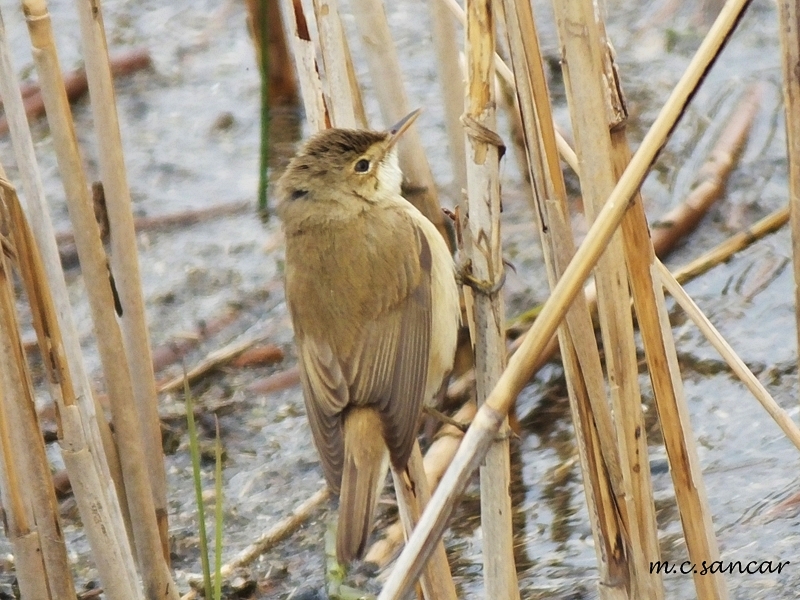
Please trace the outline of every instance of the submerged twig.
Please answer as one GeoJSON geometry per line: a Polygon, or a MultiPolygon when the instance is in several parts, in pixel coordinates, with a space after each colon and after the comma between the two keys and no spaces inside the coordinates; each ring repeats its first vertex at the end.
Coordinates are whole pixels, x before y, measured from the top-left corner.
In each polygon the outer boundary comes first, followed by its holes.
{"type": "MultiPolygon", "coordinates": [[[[124,76],[148,68],[153,64],[148,49],[134,49],[125,54],[111,59],[111,72],[116,77],[124,76]]],[[[45,115],[45,106],[39,86],[34,84],[20,85],[20,92],[24,100],[25,113],[29,119],[34,119],[45,115]]],[[[83,68],[64,74],[64,84],[69,101],[74,102],[83,96],[89,89],[86,73],[83,68]]],[[[0,136],[9,132],[9,124],[6,116],[0,116],[0,136]]]]}
{"type": "Polygon", "coordinates": [[[258,337],[249,338],[242,340],[237,340],[208,354],[203,360],[185,374],[177,376],[165,382],[158,384],[157,388],[159,393],[175,391],[181,388],[185,378],[189,383],[213,369],[237,356],[263,339],[263,335],[258,337]]]}
{"type": "MultiPolygon", "coordinates": [[[[236,555],[234,559],[222,565],[220,572],[223,578],[231,575],[235,570],[247,566],[275,545],[290,535],[306,521],[320,505],[327,501],[330,496],[330,489],[325,485],[295,508],[290,514],[279,521],[264,532],[253,542],[236,555]]],[[[199,575],[188,576],[190,580],[199,580],[199,575]]]]}

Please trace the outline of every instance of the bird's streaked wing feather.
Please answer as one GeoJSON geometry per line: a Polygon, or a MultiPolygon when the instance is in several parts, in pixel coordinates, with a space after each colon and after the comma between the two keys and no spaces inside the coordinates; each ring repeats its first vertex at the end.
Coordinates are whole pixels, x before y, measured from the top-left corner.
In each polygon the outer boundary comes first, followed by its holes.
{"type": "Polygon", "coordinates": [[[307,338],[298,343],[298,351],[300,359],[300,369],[307,414],[326,480],[334,492],[338,493],[341,480],[344,456],[344,447],[340,415],[348,400],[347,385],[338,362],[330,346],[324,341],[307,338]]]}

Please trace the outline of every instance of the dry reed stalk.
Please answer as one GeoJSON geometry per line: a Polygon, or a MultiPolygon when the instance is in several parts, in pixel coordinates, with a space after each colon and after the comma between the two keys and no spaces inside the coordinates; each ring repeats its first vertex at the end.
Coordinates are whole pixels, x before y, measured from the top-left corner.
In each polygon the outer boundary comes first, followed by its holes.
{"type": "Polygon", "coordinates": [[[159,529],[164,560],[169,564],[168,508],[166,494],[166,478],[156,391],[151,352],[141,280],[131,200],[122,147],[122,143],[101,6],[99,0],[78,0],[77,4],[85,64],[98,147],[100,173],[105,193],[110,233],[110,263],[123,312],[119,319],[129,367],[133,390],[159,529]]]}
{"type": "MultiPolygon", "coordinates": [[[[732,114],[731,118],[697,175],[704,183],[691,191],[682,203],[658,220],[651,232],[652,243],[657,257],[662,258],[668,254],[682,238],[675,233],[685,236],[695,229],[715,201],[721,198],[733,167],[729,162],[738,158],[746,142],[748,134],[758,110],[762,84],[756,83],[749,87],[743,98],[732,114]]],[[[692,269],[707,269],[730,256],[734,252],[752,243],[747,230],[731,237],[729,242],[719,245],[716,255],[708,253],[694,261],[692,269]],[[707,266],[701,266],[707,260],[711,261],[707,266]]],[[[459,397],[474,383],[474,373],[471,369],[453,382],[448,389],[448,397],[459,397]]],[[[754,226],[753,234],[762,236],[781,225],[780,210],[771,218],[765,218],[764,222],[754,226]]],[[[559,348],[555,336],[540,357],[536,371],[552,357],[559,348]]],[[[596,289],[592,281],[586,288],[586,297],[593,315],[596,310],[596,289]]],[[[509,345],[509,353],[513,353],[522,343],[525,332],[509,345]]],[[[687,272],[685,276],[692,277],[701,273],[691,275],[687,272]]]]}
{"type": "MultiPolygon", "coordinates": [[[[397,498],[400,520],[407,536],[411,534],[425,506],[430,498],[430,489],[418,443],[415,440],[406,468],[403,472],[398,472],[392,467],[392,476],[397,498]]],[[[443,543],[439,543],[436,547],[421,574],[420,584],[425,600],[456,600],[457,596],[443,543]]]]}
{"type": "Polygon", "coordinates": [[[34,326],[41,349],[52,398],[56,407],[59,442],[72,487],[106,595],[113,600],[134,599],[142,597],[137,581],[134,561],[126,535],[115,491],[99,468],[88,443],[83,418],[77,403],[55,307],[47,277],[30,228],[25,218],[13,187],[5,181],[0,181],[5,197],[13,240],[20,272],[32,311],[34,326]]]}
{"type": "MultiPolygon", "coordinates": [[[[603,339],[623,481],[623,493],[617,497],[626,527],[629,565],[629,593],[631,598],[664,598],[663,582],[659,573],[653,573],[650,565],[659,560],[658,536],[641,397],[638,381],[638,368],[626,264],[632,269],[635,259],[623,239],[623,231],[618,231],[599,261],[595,273],[598,313],[603,339]]],[[[614,150],[609,132],[624,126],[627,115],[609,53],[604,29],[590,0],[553,4],[563,57],[562,67],[580,166],[581,187],[587,218],[591,221],[601,209],[606,198],[616,183],[613,161],[614,150]]],[[[638,224],[647,232],[646,220],[638,224]]],[[[633,202],[642,202],[637,193],[633,202]]],[[[640,275],[631,271],[632,279],[640,275]]]]}
{"type": "Polygon", "coordinates": [[[349,57],[349,51],[345,45],[345,38],[339,14],[337,0],[314,0],[313,4],[319,38],[320,51],[322,55],[330,101],[327,107],[331,115],[331,125],[336,127],[351,128],[358,127],[356,103],[348,71],[349,57]]]}
{"type": "MultiPolygon", "coordinates": [[[[396,48],[390,32],[382,0],[352,0],[353,13],[365,50],[368,67],[385,125],[389,127],[411,111],[406,93],[396,48]]],[[[404,196],[435,224],[447,241],[448,237],[445,229],[432,173],[424,151],[418,129],[412,128],[405,132],[398,145],[399,159],[405,182],[404,196]]]]}
{"type": "Polygon", "coordinates": [[[76,140],[75,132],[64,88],[47,7],[43,0],[24,0],[23,4],[49,122],[66,196],[93,319],[100,355],[110,399],[131,522],[138,561],[148,598],[179,598],[163,556],[160,535],[146,463],[137,411],[133,403],[133,388],[122,336],[114,310],[114,301],[109,278],[109,268],[94,215],[88,186],[76,140]]]}
{"type": "MultiPolygon", "coordinates": [[[[12,401],[7,394],[16,392],[7,383],[13,379],[11,372],[16,366],[2,356],[0,363],[0,492],[4,513],[6,534],[13,547],[15,562],[15,573],[20,592],[24,598],[51,599],[39,535],[35,528],[35,520],[31,506],[24,493],[24,474],[19,472],[25,468],[12,436],[13,427],[9,420],[5,405],[12,401]]],[[[0,250],[0,293],[5,297],[7,288],[13,285],[10,273],[6,271],[6,260],[4,255],[6,239],[0,236],[0,242],[3,246],[0,250]]],[[[3,340],[0,344],[0,349],[6,355],[7,345],[3,331],[3,340]]]]}
{"type": "MultiPolygon", "coordinates": [[[[632,207],[623,217],[621,234],[624,242],[624,255],[651,380],[690,559],[697,562],[718,560],[719,555],[694,438],[683,391],[679,368],[662,289],[653,276],[655,257],[639,192],[632,197],[632,207]]],[[[622,173],[630,160],[630,152],[625,133],[626,112],[615,66],[605,38],[604,25],[596,15],[591,1],[582,1],[580,7],[575,3],[556,9],[567,52],[564,70],[568,84],[582,85],[581,102],[571,108],[573,114],[580,114],[585,127],[574,126],[578,146],[582,147],[582,181],[591,172],[596,191],[603,197],[613,189],[618,175],[622,173]],[[565,22],[582,24],[583,33],[590,40],[573,38],[572,55],[567,41],[573,28],[564,26],[565,22]],[[594,96],[595,110],[589,110],[587,99],[594,96]],[[607,115],[605,122],[597,118],[598,110],[607,115]]],[[[646,481],[642,481],[637,515],[640,539],[633,539],[634,579],[641,587],[633,592],[634,597],[662,597],[662,583],[654,578],[650,567],[658,558],[658,546],[651,486],[648,473],[646,481]]],[[[624,423],[618,434],[626,437],[633,456],[646,456],[647,448],[644,437],[644,421],[638,404],[615,407],[615,412],[624,423]],[[626,419],[632,408],[639,413],[626,419]]],[[[695,575],[695,584],[699,598],[724,598],[728,595],[722,577],[704,577],[695,575]]],[[[621,307],[628,311],[627,302],[621,307]]]]}
{"type": "Polygon", "coordinates": [[[750,0],[728,0],[625,170],[541,312],[519,350],[512,356],[506,369],[484,405],[480,408],[453,461],[423,514],[380,595],[379,600],[401,597],[417,577],[420,568],[432,548],[432,543],[442,535],[447,520],[473,472],[480,462],[518,394],[527,383],[531,375],[531,364],[546,346],[626,212],[629,200],[638,189],[652,162],[667,140],[706,72],[715,61],[750,0]]]}
{"type": "Polygon", "coordinates": [[[342,31],[342,44],[346,61],[346,65],[348,81],[351,90],[356,118],[357,126],[361,128],[368,128],[369,126],[365,111],[361,89],[359,84],[357,78],[348,41],[344,31],[342,31]]]}
{"type": "MultiPolygon", "coordinates": [[[[108,552],[110,561],[119,553],[129,553],[125,524],[130,528],[130,521],[125,502],[124,488],[118,454],[109,428],[86,373],[78,334],[76,329],[47,204],[42,186],[30,131],[28,127],[16,74],[11,62],[8,41],[0,14],[0,93],[3,97],[5,113],[9,123],[12,142],[27,202],[27,215],[40,252],[58,318],[70,375],[84,432],[88,453],[95,462],[98,478],[103,482],[107,504],[101,501],[96,505],[108,507],[97,520],[85,518],[88,527],[96,527],[100,533],[112,536],[108,552]],[[116,490],[106,489],[112,481],[116,490]]],[[[115,565],[103,576],[104,580],[113,577],[113,571],[121,571],[120,565],[115,565]]],[[[95,539],[91,530],[88,537],[93,544],[95,539]]]]}
{"type": "MultiPolygon", "coordinates": [[[[559,153],[567,164],[571,167],[574,172],[578,174],[578,165],[577,158],[574,152],[558,130],[555,130],[556,141],[559,153]]],[[[499,55],[495,54],[495,66],[497,73],[509,88],[516,89],[516,85],[511,71],[499,55]]],[[[466,14],[459,4],[454,0],[441,0],[461,24],[464,28],[466,25],[466,14]]]]}
{"type": "Polygon", "coordinates": [[[453,17],[441,1],[435,0],[428,3],[432,22],[432,34],[436,56],[436,62],[442,93],[444,108],[444,122],[447,133],[451,158],[453,166],[453,173],[457,193],[466,188],[466,157],[463,130],[459,118],[463,110],[465,91],[465,83],[461,74],[459,59],[459,50],[453,17]]]}
{"type": "MultiPolygon", "coordinates": [[[[6,252],[15,261],[18,257],[19,248],[4,243],[5,248],[0,251],[0,398],[2,417],[8,436],[2,443],[9,450],[3,454],[9,483],[16,483],[15,489],[10,491],[15,497],[19,494],[21,502],[27,505],[26,510],[17,517],[20,524],[25,525],[38,536],[39,558],[33,559],[42,562],[46,585],[46,598],[58,599],[74,597],[74,588],[58,513],[58,508],[44,445],[36,416],[34,390],[21,342],[12,274],[6,252]]],[[[0,230],[8,230],[10,225],[5,206],[0,206],[0,230]]],[[[2,197],[6,199],[9,191],[3,189],[2,197]]],[[[29,533],[22,528],[21,533],[29,533]]]]}
{"type": "MultiPolygon", "coordinates": [[[[624,527],[614,501],[615,489],[621,490],[621,477],[617,447],[601,365],[589,309],[583,294],[578,294],[558,332],[581,466],[600,573],[601,587],[604,597],[623,597],[619,584],[627,579],[626,555],[623,539],[624,527]]],[[[509,44],[529,159],[530,176],[535,194],[537,224],[540,232],[550,288],[554,287],[576,251],[569,222],[565,188],[559,160],[548,90],[532,10],[528,3],[506,1],[505,6],[509,44]]]]}
{"type": "Polygon", "coordinates": [[[746,229],[735,234],[714,248],[694,260],[690,263],[674,271],[673,275],[679,283],[684,283],[704,273],[719,264],[727,261],[736,253],[765,236],[776,231],[785,225],[790,219],[790,209],[788,205],[765,217],[746,229]]]}
{"type": "Polygon", "coordinates": [[[789,178],[789,201],[793,248],[793,257],[795,288],[795,311],[797,323],[798,347],[800,349],[800,79],[798,79],[798,64],[800,64],[800,6],[795,0],[778,0],[778,5],[783,73],[783,94],[784,98],[789,178]]]}
{"type": "MultiPolygon", "coordinates": [[[[436,438],[430,446],[423,459],[423,464],[427,479],[427,486],[431,491],[435,489],[446,469],[450,463],[464,435],[462,431],[452,425],[445,425],[437,434],[436,438]]],[[[364,561],[376,564],[380,568],[385,567],[396,553],[404,541],[403,525],[398,521],[389,526],[384,532],[384,537],[373,544],[365,555],[364,561]]],[[[473,417],[477,408],[474,402],[468,400],[452,418],[456,421],[462,423],[469,423],[473,417]]]]}
{"type": "MultiPolygon", "coordinates": [[[[472,301],[467,303],[467,310],[471,309],[473,326],[471,336],[474,349],[477,399],[479,405],[483,403],[505,367],[505,315],[502,288],[505,275],[502,255],[500,226],[499,151],[504,144],[496,132],[494,71],[495,23],[489,0],[468,0],[467,5],[466,46],[467,95],[462,121],[464,128],[467,163],[467,198],[461,202],[460,227],[463,237],[463,251],[467,262],[465,295],[471,296],[472,301]]],[[[506,421],[501,427],[500,434],[489,450],[480,471],[483,572],[485,591],[488,598],[519,598],[513,547],[512,511],[510,495],[510,464],[508,426],[506,421]]]]}
{"type": "Polygon", "coordinates": [[[748,367],[694,302],[673,275],[659,260],[656,265],[657,273],[660,282],[678,303],[728,364],[732,370],[756,398],[793,444],[800,450],[800,429],[786,412],[778,404],[748,367]]]}
{"type": "Polygon", "coordinates": [[[306,117],[312,132],[316,132],[331,126],[331,118],[328,112],[321,82],[319,76],[319,70],[316,57],[316,50],[310,36],[308,26],[301,2],[297,0],[283,0],[283,5],[296,68],[306,117]]]}

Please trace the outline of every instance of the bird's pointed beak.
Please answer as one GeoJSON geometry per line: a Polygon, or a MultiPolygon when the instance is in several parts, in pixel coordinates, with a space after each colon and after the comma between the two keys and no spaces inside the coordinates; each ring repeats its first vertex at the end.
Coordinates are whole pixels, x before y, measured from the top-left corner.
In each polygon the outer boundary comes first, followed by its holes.
{"type": "Polygon", "coordinates": [[[389,128],[390,138],[386,151],[387,152],[395,145],[402,135],[414,122],[421,112],[421,107],[411,112],[391,127],[389,128]]]}

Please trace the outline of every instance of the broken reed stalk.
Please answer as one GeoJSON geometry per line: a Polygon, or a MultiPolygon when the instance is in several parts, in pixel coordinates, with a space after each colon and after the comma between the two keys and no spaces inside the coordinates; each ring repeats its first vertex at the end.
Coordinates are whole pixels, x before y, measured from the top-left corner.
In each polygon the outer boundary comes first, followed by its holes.
{"type": "Polygon", "coordinates": [[[96,400],[84,366],[79,337],[75,326],[64,275],[61,266],[53,227],[44,193],[35,155],[31,133],[26,120],[16,73],[11,61],[8,41],[0,14],[0,94],[3,98],[5,114],[9,121],[12,143],[26,199],[26,212],[42,258],[55,303],[64,342],[66,346],[70,372],[81,412],[87,439],[97,460],[98,467],[105,481],[111,476],[121,497],[124,491],[119,461],[108,424],[102,416],[103,412],[96,400]]]}
{"type": "Polygon", "coordinates": [[[98,149],[100,172],[104,190],[109,224],[110,264],[123,313],[119,317],[141,432],[147,467],[159,529],[164,560],[169,564],[169,541],[165,469],[157,398],[140,271],[130,192],[128,184],[111,70],[100,2],[96,0],[78,0],[78,7],[82,44],[98,149]]]}
{"type": "MultiPolygon", "coordinates": [[[[473,299],[465,304],[472,313],[473,329],[471,333],[475,359],[477,400],[479,405],[483,403],[502,372],[506,361],[504,296],[502,292],[504,273],[500,228],[499,151],[504,144],[496,132],[494,69],[494,56],[496,28],[489,0],[470,0],[467,4],[467,20],[465,49],[467,68],[467,96],[462,120],[467,158],[467,199],[461,201],[460,226],[464,242],[462,250],[469,262],[468,285],[463,291],[473,299]]],[[[483,573],[486,596],[490,598],[519,598],[513,547],[512,511],[510,493],[510,461],[507,420],[500,428],[500,435],[490,448],[480,472],[483,573]]]]}
{"type": "MultiPolygon", "coordinates": [[[[392,467],[391,472],[397,500],[400,520],[407,536],[411,534],[418,521],[423,509],[430,499],[430,491],[418,442],[415,441],[405,470],[399,473],[392,467]]],[[[420,585],[423,591],[424,598],[432,600],[458,600],[443,542],[437,546],[423,570],[420,579],[420,585]]]]}
{"type": "MultiPolygon", "coordinates": [[[[353,8],[352,12],[362,39],[368,67],[385,126],[391,126],[411,111],[406,93],[396,48],[390,32],[382,0],[352,0],[353,8]]],[[[405,183],[404,196],[422,212],[440,231],[444,238],[448,240],[432,174],[417,128],[413,127],[405,132],[398,145],[398,156],[405,183]]]]}
{"type": "MultiPolygon", "coordinates": [[[[22,566],[22,574],[25,578],[25,587],[30,589],[45,588],[42,600],[74,597],[74,586],[70,572],[65,543],[59,521],[57,504],[42,437],[39,430],[34,404],[34,391],[21,343],[13,286],[13,278],[6,253],[13,255],[15,249],[2,237],[3,247],[0,251],[0,408],[4,434],[3,447],[4,478],[10,486],[8,492],[13,504],[7,507],[15,512],[17,535],[23,555],[21,559],[31,560],[33,564],[22,566]],[[38,584],[32,577],[44,576],[44,585],[38,584]]],[[[0,221],[7,221],[6,217],[0,213],[0,221]]]]}
{"type": "Polygon", "coordinates": [[[743,361],[686,292],[674,276],[659,260],[656,265],[660,282],[673,297],[740,379],[778,425],[789,440],[800,450],[800,429],[786,412],[782,409],[743,361]]]}
{"type": "Polygon", "coordinates": [[[99,468],[87,441],[83,416],[78,406],[54,303],[49,284],[35,241],[13,187],[5,181],[0,181],[5,198],[20,274],[27,293],[51,394],[57,411],[58,433],[62,457],[69,473],[70,481],[99,572],[105,594],[111,600],[138,599],[142,597],[136,574],[135,565],[122,520],[115,490],[99,468]]]}
{"type": "MultiPolygon", "coordinates": [[[[574,152],[560,133],[555,129],[556,144],[560,155],[576,174],[578,171],[578,162],[574,152]]],[[[509,88],[516,89],[516,85],[511,71],[499,55],[495,54],[495,67],[498,74],[509,88]]],[[[466,25],[466,14],[459,4],[454,0],[436,0],[443,2],[461,24],[464,28],[466,25]]]]}
{"type": "MultiPolygon", "coordinates": [[[[598,313],[605,354],[622,478],[617,499],[624,525],[627,560],[626,596],[633,598],[664,598],[663,581],[649,566],[660,559],[651,477],[647,459],[648,451],[638,374],[638,363],[626,268],[632,269],[632,263],[647,271],[647,265],[633,260],[632,251],[653,255],[652,247],[635,249],[628,245],[622,230],[617,231],[598,263],[595,274],[598,313]]],[[[624,127],[627,116],[602,23],[597,16],[591,1],[578,0],[570,3],[553,2],[563,59],[562,69],[580,166],[580,182],[587,218],[594,219],[615,184],[614,147],[609,132],[624,127]]],[[[637,224],[649,236],[647,224],[643,218],[637,224]]],[[[636,192],[632,201],[641,205],[641,198],[636,192]]],[[[630,278],[640,277],[640,272],[631,272],[630,278]]],[[[633,214],[629,211],[623,222],[633,214]]]]}
{"type": "MultiPolygon", "coordinates": [[[[699,458],[686,404],[679,367],[662,288],[654,277],[655,256],[639,191],[633,195],[631,209],[623,216],[621,234],[624,245],[624,256],[654,395],[689,556],[692,561],[714,561],[720,557],[703,480],[699,458]]],[[[605,38],[604,26],[590,0],[557,8],[559,27],[565,41],[573,39],[573,53],[564,60],[565,79],[582,86],[581,103],[573,103],[572,113],[582,113],[584,128],[574,125],[577,140],[591,130],[591,137],[579,142],[582,166],[591,161],[594,189],[601,198],[612,191],[617,176],[623,172],[631,157],[625,131],[626,120],[625,105],[612,56],[605,38]],[[597,111],[586,111],[586,99],[590,94],[612,108],[605,123],[597,119],[597,111]],[[564,23],[580,23],[591,43],[572,37],[569,32],[575,30],[564,23]]],[[[648,506],[636,506],[648,520],[640,520],[642,540],[632,539],[634,582],[649,586],[634,593],[634,597],[663,597],[662,584],[654,578],[650,567],[659,557],[651,485],[647,477],[648,506]],[[645,553],[636,552],[648,542],[645,553]]],[[[727,592],[722,576],[706,577],[695,574],[694,580],[699,598],[727,598],[727,592]]],[[[636,426],[630,420],[618,431],[633,448],[644,440],[644,419],[639,413],[636,426]]],[[[631,405],[615,407],[615,412],[623,418],[631,405]]],[[[589,172],[582,171],[582,184],[589,172]]],[[[627,301],[622,308],[629,314],[627,301]]],[[[642,456],[646,456],[647,448],[645,443],[642,456]]]]}
{"type": "Polygon", "coordinates": [[[459,116],[463,110],[465,87],[459,63],[459,49],[453,17],[443,3],[437,0],[428,3],[432,25],[432,35],[436,56],[436,62],[444,106],[444,121],[447,134],[457,194],[467,187],[465,142],[459,116]]]}
{"type": "MultiPolygon", "coordinates": [[[[606,595],[616,593],[619,582],[626,580],[625,549],[622,545],[622,532],[624,528],[614,502],[615,488],[620,489],[621,476],[611,415],[591,316],[584,294],[578,294],[558,332],[559,344],[553,344],[557,349],[560,344],[586,497],[595,544],[601,587],[606,595]]],[[[515,73],[517,96],[521,111],[530,178],[534,192],[535,211],[550,288],[554,288],[575,253],[575,244],[569,222],[566,191],[560,164],[549,93],[531,6],[526,2],[505,1],[505,11],[510,52],[515,73]]]]}
{"type": "Polygon", "coordinates": [[[177,590],[164,560],[157,518],[146,463],[137,411],[133,402],[133,386],[125,352],[123,337],[116,319],[107,258],[103,249],[91,202],[88,184],[77,145],[75,132],[64,88],[49,15],[44,0],[24,0],[23,4],[50,127],[85,281],[100,355],[110,399],[133,534],[138,562],[148,597],[178,598],[177,590]]]}
{"type": "Polygon", "coordinates": [[[546,346],[628,208],[628,201],[638,189],[655,157],[663,147],[692,96],[717,57],[750,0],[728,0],[625,170],[541,312],[519,350],[515,354],[486,402],[478,412],[453,462],[433,496],[418,525],[399,558],[378,599],[383,600],[400,597],[409,590],[430,550],[433,542],[441,536],[447,521],[471,474],[479,464],[512,404],[531,376],[531,364],[546,346]]]}
{"type": "Polygon", "coordinates": [[[358,127],[356,103],[348,74],[349,50],[345,48],[345,38],[339,15],[337,0],[314,0],[313,4],[319,38],[320,49],[322,56],[329,95],[330,103],[327,107],[331,115],[330,126],[346,128],[354,128],[358,127]]]}
{"type": "Polygon", "coordinates": [[[798,77],[797,66],[800,62],[800,5],[795,0],[778,0],[779,26],[783,72],[783,92],[785,112],[788,165],[790,219],[791,222],[795,289],[795,311],[797,323],[798,349],[800,349],[800,81],[798,77]]]}
{"type": "MultiPolygon", "coordinates": [[[[36,598],[49,599],[45,566],[42,560],[42,551],[38,533],[36,529],[30,505],[25,498],[19,472],[21,455],[17,452],[12,437],[12,428],[5,410],[8,394],[6,382],[11,380],[11,371],[15,366],[10,361],[2,360],[0,364],[0,432],[0,494],[4,510],[6,534],[13,547],[15,559],[15,574],[21,595],[26,598],[36,598]]],[[[5,257],[6,247],[10,243],[4,238],[0,237],[0,294],[11,284],[11,277],[6,268],[7,261],[5,257]]],[[[5,348],[8,344],[2,343],[0,347],[5,348]]]]}
{"type": "Polygon", "coordinates": [[[316,49],[310,37],[308,26],[300,0],[283,0],[283,4],[289,36],[296,68],[307,121],[312,132],[316,132],[326,128],[331,124],[320,79],[316,56],[316,49]]]}

